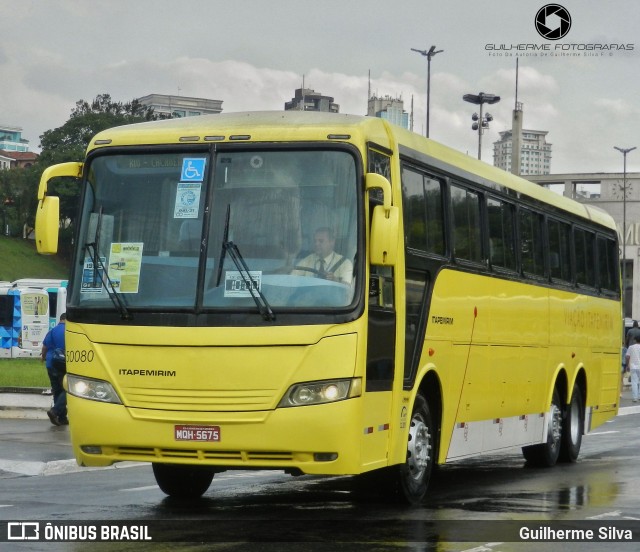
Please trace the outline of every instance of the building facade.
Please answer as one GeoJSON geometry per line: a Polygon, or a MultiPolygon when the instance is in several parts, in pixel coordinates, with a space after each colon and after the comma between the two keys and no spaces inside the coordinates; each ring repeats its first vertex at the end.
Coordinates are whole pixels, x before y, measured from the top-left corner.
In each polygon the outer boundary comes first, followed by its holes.
{"type": "Polygon", "coordinates": [[[0,150],[0,169],[21,168],[27,168],[33,165],[38,158],[38,154],[34,152],[10,151],[0,150]]]}
{"type": "Polygon", "coordinates": [[[335,103],[333,97],[325,96],[308,88],[300,88],[295,90],[294,98],[284,104],[284,110],[314,111],[318,111],[335,113],[339,113],[339,105],[335,103]]]}
{"type": "Polygon", "coordinates": [[[212,114],[218,114],[222,112],[222,101],[209,99],[173,95],[151,94],[137,99],[139,103],[145,106],[154,108],[154,114],[169,116],[176,118],[212,114]]]}
{"type": "Polygon", "coordinates": [[[529,175],[528,179],[566,197],[601,208],[613,217],[617,225],[620,243],[624,244],[621,250],[621,261],[624,265],[624,302],[625,318],[640,320],[640,173],[626,173],[626,184],[623,173],[580,173],[576,174],[529,175]]]}
{"type": "Polygon", "coordinates": [[[22,138],[22,128],[8,125],[0,125],[0,150],[7,152],[29,152],[29,141],[22,138]]]}
{"type": "Polygon", "coordinates": [[[379,97],[371,96],[368,101],[367,116],[378,117],[409,130],[409,114],[404,111],[404,104],[402,98],[393,98],[390,96],[379,97]]]}
{"type": "MultiPolygon", "coordinates": [[[[547,131],[529,130],[523,130],[522,133],[520,174],[523,176],[530,175],[546,175],[550,174],[550,169],[552,153],[552,145],[546,142],[547,131]]],[[[494,166],[498,167],[511,173],[513,136],[511,130],[500,132],[500,139],[494,143],[494,166]]]]}

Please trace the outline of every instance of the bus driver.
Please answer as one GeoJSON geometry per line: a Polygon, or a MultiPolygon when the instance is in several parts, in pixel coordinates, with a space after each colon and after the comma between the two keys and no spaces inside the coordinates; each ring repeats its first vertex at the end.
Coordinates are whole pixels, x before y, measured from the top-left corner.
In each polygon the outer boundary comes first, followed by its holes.
{"type": "Polygon", "coordinates": [[[292,274],[296,275],[313,276],[348,284],[352,283],[353,266],[349,260],[335,251],[335,236],[333,230],[328,227],[321,227],[316,230],[314,236],[314,252],[303,259],[294,267],[292,274]]]}

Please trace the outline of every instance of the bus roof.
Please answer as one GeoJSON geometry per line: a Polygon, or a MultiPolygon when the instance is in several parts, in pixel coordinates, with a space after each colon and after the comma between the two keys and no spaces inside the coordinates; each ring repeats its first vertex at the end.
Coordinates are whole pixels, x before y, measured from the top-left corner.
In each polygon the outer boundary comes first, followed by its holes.
{"type": "Polygon", "coordinates": [[[615,230],[615,222],[609,214],[599,208],[583,204],[555,193],[539,185],[478,160],[468,155],[390,123],[380,118],[320,112],[296,111],[257,111],[249,112],[224,113],[154,121],[114,127],[96,134],[86,153],[107,146],[155,145],[164,144],[201,144],[227,142],[236,142],[345,141],[354,141],[360,144],[373,142],[395,151],[399,144],[436,159],[440,162],[560,209],[615,230]]]}

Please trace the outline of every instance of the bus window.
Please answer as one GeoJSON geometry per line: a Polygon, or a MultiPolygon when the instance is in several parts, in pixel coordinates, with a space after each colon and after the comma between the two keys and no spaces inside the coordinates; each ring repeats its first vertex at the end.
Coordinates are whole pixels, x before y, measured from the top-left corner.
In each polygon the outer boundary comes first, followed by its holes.
{"type": "Polygon", "coordinates": [[[424,336],[426,321],[424,318],[425,310],[424,306],[427,304],[428,280],[427,282],[428,274],[423,271],[415,270],[407,270],[406,275],[406,315],[405,338],[405,364],[404,375],[405,379],[409,379],[412,374],[413,368],[420,356],[424,339],[419,339],[420,336],[424,336]]]}
{"type": "Polygon", "coordinates": [[[391,182],[391,159],[389,155],[382,153],[370,148],[368,152],[368,172],[379,174],[385,177],[391,182]]]}
{"type": "Polygon", "coordinates": [[[514,232],[514,218],[512,205],[495,199],[488,199],[487,204],[488,212],[489,234],[489,250],[491,265],[495,267],[503,268],[516,271],[516,254],[514,232]]]}
{"type": "Polygon", "coordinates": [[[595,243],[595,237],[593,233],[582,229],[576,228],[574,231],[574,238],[576,265],[576,282],[580,285],[595,287],[595,273],[593,260],[595,257],[594,247],[595,243]]]}
{"type": "Polygon", "coordinates": [[[570,225],[550,218],[548,222],[549,248],[550,270],[551,277],[555,280],[561,280],[567,282],[571,282],[571,259],[570,255],[571,233],[571,229],[570,225]]]}
{"type": "Polygon", "coordinates": [[[618,291],[619,287],[617,283],[616,258],[616,244],[614,240],[606,238],[603,236],[598,236],[597,240],[598,254],[598,267],[599,285],[600,289],[614,292],[618,291]]]}
{"type": "Polygon", "coordinates": [[[544,276],[544,256],[541,218],[538,214],[523,208],[520,212],[520,230],[521,252],[522,269],[525,274],[537,276],[544,276]]]}
{"type": "Polygon", "coordinates": [[[478,263],[482,262],[481,232],[480,219],[480,210],[479,195],[474,192],[452,184],[451,189],[451,198],[453,217],[453,236],[454,254],[457,259],[471,261],[478,263]]]}
{"type": "Polygon", "coordinates": [[[406,247],[421,252],[444,256],[445,252],[442,187],[441,181],[435,178],[404,166],[402,172],[402,182],[405,207],[404,211],[406,247]]]}
{"type": "Polygon", "coordinates": [[[209,232],[208,267],[216,266],[216,270],[209,270],[203,303],[205,307],[234,308],[253,308],[254,300],[235,260],[225,253],[229,244],[233,243],[248,268],[249,273],[271,306],[288,308],[343,307],[350,305],[354,297],[353,268],[357,252],[356,166],[352,155],[344,151],[315,150],[267,151],[223,151],[216,157],[211,206],[212,218],[209,232]],[[323,254],[322,265],[319,264],[318,235],[332,246],[323,254]]]}

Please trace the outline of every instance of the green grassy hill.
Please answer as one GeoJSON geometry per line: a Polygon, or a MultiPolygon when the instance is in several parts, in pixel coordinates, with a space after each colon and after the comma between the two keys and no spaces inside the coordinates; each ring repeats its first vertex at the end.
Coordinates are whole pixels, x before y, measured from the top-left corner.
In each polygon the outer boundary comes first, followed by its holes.
{"type": "Polygon", "coordinates": [[[0,236],[0,281],[12,281],[23,278],[54,278],[67,279],[69,275],[68,263],[58,255],[38,255],[34,241],[25,239],[0,236]]]}

